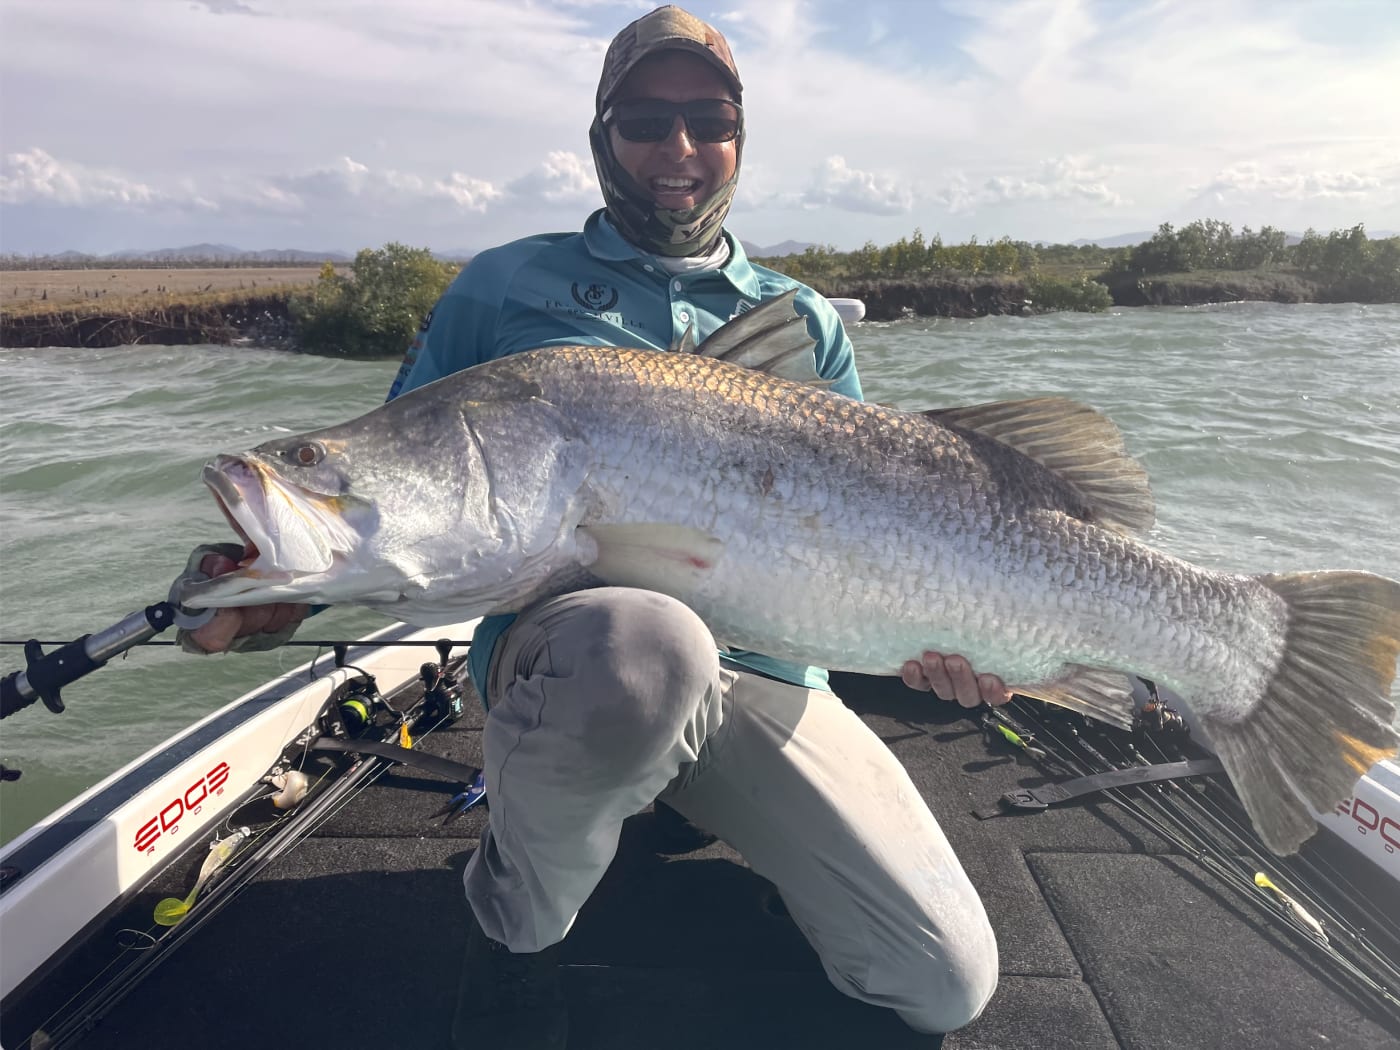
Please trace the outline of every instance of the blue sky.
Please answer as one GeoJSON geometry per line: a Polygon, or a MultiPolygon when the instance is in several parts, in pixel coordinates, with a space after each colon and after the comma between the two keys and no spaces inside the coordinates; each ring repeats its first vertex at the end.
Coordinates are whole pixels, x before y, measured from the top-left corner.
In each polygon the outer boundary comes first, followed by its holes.
{"type": "MultiPolygon", "coordinates": [[[[1361,222],[1374,232],[1400,230],[1400,3],[1393,0],[1161,0],[1154,2],[1075,0],[735,0],[689,6],[728,35],[745,82],[749,133],[740,188],[728,228],[761,246],[792,238],[854,248],[868,239],[884,244],[919,227],[928,235],[1056,241],[1100,237],[1212,216],[1240,225],[1329,230],[1361,222]]],[[[585,136],[600,63],[609,38],[651,3],[478,0],[0,0],[0,251],[31,252],[167,247],[209,241],[251,248],[355,249],[395,240],[442,250],[476,250],[539,230],[576,229],[600,200],[585,136]]]]}

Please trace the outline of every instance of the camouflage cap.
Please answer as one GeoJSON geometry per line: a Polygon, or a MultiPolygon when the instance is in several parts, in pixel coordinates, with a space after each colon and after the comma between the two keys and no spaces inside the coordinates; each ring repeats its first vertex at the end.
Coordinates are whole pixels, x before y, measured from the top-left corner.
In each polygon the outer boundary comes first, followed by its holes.
{"type": "Polygon", "coordinates": [[[729,46],[721,33],[690,13],[674,5],[668,5],[656,9],[625,27],[613,40],[606,54],[596,98],[597,113],[601,113],[621,84],[639,61],[656,52],[675,49],[689,51],[709,61],[731,87],[736,101],[742,97],[742,86],[729,46]]]}

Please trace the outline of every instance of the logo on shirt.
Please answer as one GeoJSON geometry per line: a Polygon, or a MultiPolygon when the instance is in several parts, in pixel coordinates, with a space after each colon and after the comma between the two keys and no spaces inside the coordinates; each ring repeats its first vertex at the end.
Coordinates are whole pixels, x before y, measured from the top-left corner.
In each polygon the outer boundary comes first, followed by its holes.
{"type": "Polygon", "coordinates": [[[741,297],[738,302],[734,310],[729,316],[728,320],[733,320],[752,309],[756,305],[741,297]]]}
{"type": "Polygon", "coordinates": [[[571,286],[572,296],[576,303],[588,310],[600,313],[610,310],[617,304],[619,297],[618,291],[612,286],[600,283],[592,283],[584,286],[581,291],[579,283],[575,282],[571,286]]]}

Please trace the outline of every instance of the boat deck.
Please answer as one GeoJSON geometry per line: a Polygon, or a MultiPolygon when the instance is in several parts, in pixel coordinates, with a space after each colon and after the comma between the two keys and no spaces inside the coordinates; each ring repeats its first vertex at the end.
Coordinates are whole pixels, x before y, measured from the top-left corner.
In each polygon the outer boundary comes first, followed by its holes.
{"type": "MultiPolygon", "coordinates": [[[[1107,801],[981,822],[972,815],[1012,788],[1044,782],[1042,772],[1022,756],[987,743],[974,717],[887,680],[834,675],[838,691],[902,760],[942,824],[986,905],[1000,945],[1001,984],[981,1019],[942,1038],[914,1034],[889,1012],[844,998],[829,985],[813,953],[767,884],[722,842],[684,855],[660,849],[651,812],[628,820],[615,862],[568,937],[563,950],[573,1050],[840,1048],[1195,1050],[1199,1048],[1372,1050],[1400,1044],[1400,1031],[1344,994],[1337,974],[1300,948],[1285,930],[1107,801]]],[[[461,874],[487,818],[482,808],[447,826],[431,817],[456,788],[437,777],[395,767],[292,851],[273,863],[101,1021],[82,1045],[113,1050],[198,1046],[206,1050],[244,1050],[251,1046],[444,1048],[466,928],[461,874]]],[[[427,751],[479,764],[482,714],[471,697],[466,717],[424,741],[427,751]]],[[[1357,857],[1354,874],[1375,888],[1369,899],[1400,923],[1400,900],[1385,891],[1373,866],[1357,857]]],[[[1320,835],[1324,848],[1346,859],[1351,852],[1320,835]]],[[[175,886],[148,890],[152,902],[175,886]]]]}

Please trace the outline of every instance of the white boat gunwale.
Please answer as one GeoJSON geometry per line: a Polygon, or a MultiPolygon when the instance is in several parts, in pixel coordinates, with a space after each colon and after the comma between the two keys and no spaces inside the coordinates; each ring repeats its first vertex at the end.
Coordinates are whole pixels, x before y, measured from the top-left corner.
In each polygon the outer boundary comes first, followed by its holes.
{"type": "Polygon", "coordinates": [[[337,668],[331,651],[260,685],[137,757],[0,849],[0,864],[14,870],[0,890],[0,1000],[21,996],[84,940],[89,930],[207,838],[210,831],[255,790],[289,744],[314,723],[337,688],[363,671],[374,675],[386,693],[416,678],[423,661],[421,649],[393,643],[468,639],[476,621],[424,629],[392,623],[349,646],[367,651],[346,660],[355,667],[337,668]],[[182,804],[202,782],[206,789],[188,814],[182,804]],[[209,787],[218,762],[229,768],[216,787],[209,787]],[[179,800],[180,811],[174,820],[165,820],[179,800]]]}

